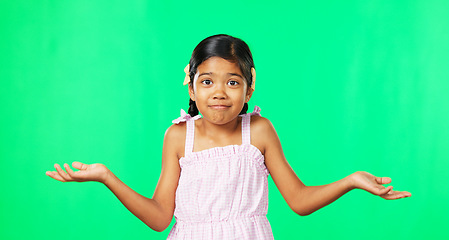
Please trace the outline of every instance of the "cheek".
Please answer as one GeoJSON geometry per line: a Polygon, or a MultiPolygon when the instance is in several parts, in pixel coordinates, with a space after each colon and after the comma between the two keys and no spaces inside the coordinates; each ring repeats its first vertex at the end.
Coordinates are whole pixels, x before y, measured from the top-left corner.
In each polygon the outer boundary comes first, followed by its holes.
{"type": "Polygon", "coordinates": [[[203,89],[204,90],[197,91],[199,90],[195,91],[195,98],[197,102],[202,102],[207,101],[209,95],[208,92],[203,89]]]}
{"type": "Polygon", "coordinates": [[[233,99],[240,102],[241,101],[243,101],[243,103],[246,99],[246,94],[240,91],[235,91],[237,92],[233,92],[229,94],[232,95],[232,99],[233,99]]]}

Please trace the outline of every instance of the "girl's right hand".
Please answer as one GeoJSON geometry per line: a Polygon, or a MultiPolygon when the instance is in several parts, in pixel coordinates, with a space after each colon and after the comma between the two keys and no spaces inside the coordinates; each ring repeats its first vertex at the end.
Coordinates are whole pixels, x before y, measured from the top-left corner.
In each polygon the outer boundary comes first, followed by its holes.
{"type": "Polygon", "coordinates": [[[93,181],[104,183],[106,179],[110,172],[110,171],[105,165],[101,164],[84,164],[80,162],[73,162],[72,165],[74,168],[80,170],[75,172],[71,169],[67,163],[64,164],[65,171],[61,168],[59,164],[54,165],[56,171],[47,171],[45,174],[56,180],[63,182],[67,182],[74,181],[78,182],[93,181]]]}

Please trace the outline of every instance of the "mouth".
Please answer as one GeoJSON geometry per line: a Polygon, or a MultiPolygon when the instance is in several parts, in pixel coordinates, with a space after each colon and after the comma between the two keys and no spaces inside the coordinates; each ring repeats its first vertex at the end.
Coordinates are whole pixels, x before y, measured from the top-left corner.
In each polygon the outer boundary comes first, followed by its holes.
{"type": "Polygon", "coordinates": [[[209,105],[210,108],[217,110],[221,110],[229,108],[231,106],[223,105],[209,105]]]}

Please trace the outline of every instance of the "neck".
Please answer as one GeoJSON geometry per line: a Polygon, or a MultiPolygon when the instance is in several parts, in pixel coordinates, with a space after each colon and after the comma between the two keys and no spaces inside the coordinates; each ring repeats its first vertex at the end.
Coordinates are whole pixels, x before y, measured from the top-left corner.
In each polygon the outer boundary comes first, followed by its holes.
{"type": "Polygon", "coordinates": [[[231,135],[239,128],[239,117],[236,117],[236,118],[229,122],[224,124],[215,124],[204,119],[199,127],[201,132],[206,136],[210,137],[211,138],[216,138],[220,136],[224,136],[231,135]]]}

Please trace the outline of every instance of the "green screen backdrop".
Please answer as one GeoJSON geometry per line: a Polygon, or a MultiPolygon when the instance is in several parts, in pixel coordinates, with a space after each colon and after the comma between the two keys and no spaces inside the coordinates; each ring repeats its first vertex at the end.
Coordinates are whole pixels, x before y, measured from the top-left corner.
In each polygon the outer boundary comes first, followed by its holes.
{"type": "Polygon", "coordinates": [[[446,227],[448,218],[449,122],[449,1],[418,0],[414,1],[180,1],[116,1],[31,1],[0,1],[0,178],[1,186],[0,213],[0,239],[165,239],[174,223],[162,233],[154,232],[127,210],[106,187],[98,183],[61,183],[46,176],[44,171],[53,170],[53,164],[77,161],[88,163],[103,163],[128,185],[143,195],[151,198],[159,177],[164,133],[181,109],[188,109],[188,91],[183,85],[184,69],[196,44],[207,36],[224,33],[243,38],[252,49],[257,71],[257,88],[250,102],[250,110],[257,104],[276,128],[289,163],[306,186],[328,184],[357,171],[367,171],[378,176],[390,176],[395,189],[410,191],[413,197],[390,202],[359,190],[352,191],[330,205],[308,216],[302,217],[291,211],[269,176],[269,219],[276,239],[441,239],[449,237],[446,227]]]}

